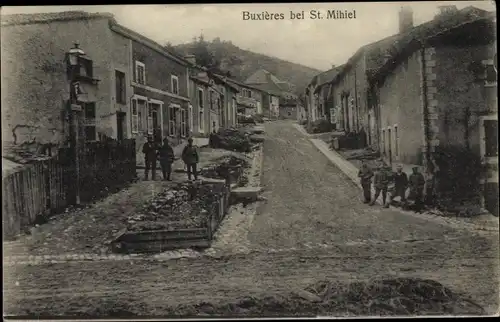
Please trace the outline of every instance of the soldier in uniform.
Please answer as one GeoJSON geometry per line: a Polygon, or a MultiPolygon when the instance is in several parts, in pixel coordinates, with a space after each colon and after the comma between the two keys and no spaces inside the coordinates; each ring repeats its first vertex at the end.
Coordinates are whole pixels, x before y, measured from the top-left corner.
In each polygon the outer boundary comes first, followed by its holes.
{"type": "Polygon", "coordinates": [[[371,199],[371,183],[373,175],[374,175],[372,170],[370,168],[367,163],[363,161],[361,168],[358,173],[358,176],[360,179],[363,190],[364,199],[364,203],[370,203],[371,199]]]}

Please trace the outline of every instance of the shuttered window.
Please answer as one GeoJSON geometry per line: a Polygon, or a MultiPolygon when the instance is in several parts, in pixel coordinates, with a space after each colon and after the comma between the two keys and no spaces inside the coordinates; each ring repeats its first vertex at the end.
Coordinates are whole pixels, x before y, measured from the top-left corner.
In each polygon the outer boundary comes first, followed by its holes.
{"type": "Polygon", "coordinates": [[[138,133],[139,129],[139,116],[137,104],[137,100],[136,99],[132,99],[131,114],[131,120],[132,124],[131,125],[132,133],[138,133]]]}

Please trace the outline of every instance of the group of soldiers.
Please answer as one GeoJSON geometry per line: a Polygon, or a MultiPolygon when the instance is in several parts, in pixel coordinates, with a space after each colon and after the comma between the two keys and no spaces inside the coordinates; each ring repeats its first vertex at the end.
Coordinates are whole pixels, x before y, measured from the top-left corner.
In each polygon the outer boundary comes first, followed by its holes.
{"type": "Polygon", "coordinates": [[[425,178],[419,171],[418,167],[412,167],[412,173],[408,178],[401,165],[398,165],[395,172],[382,165],[382,161],[379,166],[373,171],[364,161],[358,173],[363,190],[364,196],[364,202],[373,206],[382,193],[382,201],[385,208],[388,208],[390,203],[397,197],[400,197],[402,205],[407,205],[407,200],[410,199],[414,200],[414,209],[421,212],[423,205],[423,199],[425,183],[425,178]],[[392,182],[395,186],[390,193],[389,198],[387,198],[388,190],[392,182]],[[371,192],[372,179],[375,190],[375,193],[372,199],[371,192]],[[409,187],[409,195],[407,199],[406,193],[409,187]]]}
{"type": "MultiPolygon", "coordinates": [[[[145,180],[148,180],[149,171],[152,170],[152,180],[155,180],[157,160],[159,159],[164,181],[165,180],[171,181],[172,165],[176,158],[173,149],[166,137],[163,141],[163,144],[159,144],[154,141],[152,137],[148,137],[147,141],[144,145],[142,150],[145,160],[145,180]]],[[[193,175],[196,181],[198,178],[197,165],[199,162],[199,155],[197,147],[193,143],[193,139],[189,138],[187,143],[182,152],[182,159],[187,169],[188,180],[191,180],[193,175]]]]}

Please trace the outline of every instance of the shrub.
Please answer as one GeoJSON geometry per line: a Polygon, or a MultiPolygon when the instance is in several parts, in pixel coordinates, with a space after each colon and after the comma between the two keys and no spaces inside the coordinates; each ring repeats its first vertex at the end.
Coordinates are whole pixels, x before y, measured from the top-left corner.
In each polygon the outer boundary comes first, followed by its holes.
{"type": "Polygon", "coordinates": [[[243,124],[256,124],[255,118],[251,116],[239,115],[238,118],[238,123],[243,124]]]}
{"type": "Polygon", "coordinates": [[[306,119],[302,120],[299,122],[300,125],[305,126],[308,124],[308,120],[306,119]]]}
{"type": "Polygon", "coordinates": [[[219,148],[228,150],[232,151],[245,152],[251,152],[251,143],[248,137],[242,132],[235,129],[221,129],[216,133],[212,133],[209,138],[209,146],[213,148],[219,148]]]}
{"type": "Polygon", "coordinates": [[[306,127],[306,131],[309,133],[323,133],[332,131],[332,125],[329,121],[321,119],[322,120],[317,120],[310,124],[306,127]]]}
{"type": "Polygon", "coordinates": [[[469,149],[459,146],[444,146],[437,148],[433,156],[438,169],[430,169],[435,173],[436,183],[435,192],[439,197],[438,201],[441,207],[445,207],[453,205],[459,205],[471,200],[475,200],[481,194],[481,185],[480,181],[483,169],[481,157],[469,149]]]}
{"type": "Polygon", "coordinates": [[[264,115],[262,114],[257,114],[253,116],[253,118],[255,121],[255,122],[259,123],[263,123],[264,121],[264,115]]]}

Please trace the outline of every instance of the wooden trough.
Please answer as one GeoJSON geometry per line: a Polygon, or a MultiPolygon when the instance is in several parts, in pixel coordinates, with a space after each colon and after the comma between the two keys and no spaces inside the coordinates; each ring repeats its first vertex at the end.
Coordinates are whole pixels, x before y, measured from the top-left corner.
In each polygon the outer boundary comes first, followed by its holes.
{"type": "Polygon", "coordinates": [[[169,250],[184,248],[210,248],[215,233],[219,227],[226,214],[229,207],[230,185],[222,183],[222,187],[219,192],[216,199],[209,208],[209,210],[199,210],[208,213],[199,215],[208,217],[203,228],[182,228],[170,230],[132,231],[126,231],[117,237],[111,244],[113,252],[122,253],[157,253],[169,250]]]}

